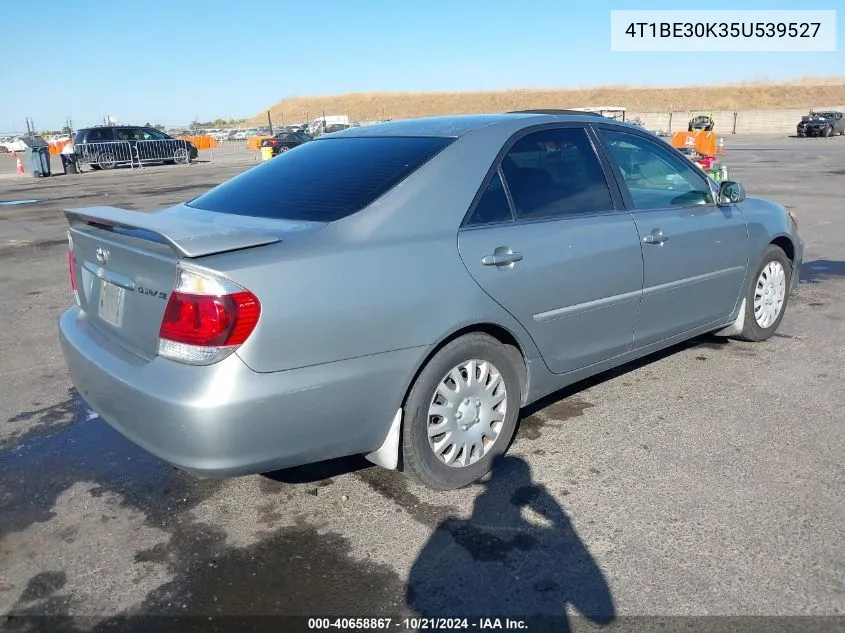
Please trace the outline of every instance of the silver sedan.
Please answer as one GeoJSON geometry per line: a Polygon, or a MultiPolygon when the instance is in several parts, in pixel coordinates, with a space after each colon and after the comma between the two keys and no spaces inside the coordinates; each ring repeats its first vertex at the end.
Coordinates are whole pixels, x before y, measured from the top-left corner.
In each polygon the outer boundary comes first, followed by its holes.
{"type": "Polygon", "coordinates": [[[263,472],[357,453],[437,489],[455,489],[481,478],[511,442],[522,407],[569,384],[709,331],[759,342],[773,335],[780,323],[804,253],[794,215],[776,203],[749,197],[738,182],[715,183],[680,153],[639,127],[591,114],[547,111],[418,119],[351,128],[302,145],[176,207],[151,214],[102,206],[67,211],[70,276],[76,302],[60,319],[61,342],[74,385],[92,408],[126,437],[173,465],[202,475],[227,476],[263,472]]]}

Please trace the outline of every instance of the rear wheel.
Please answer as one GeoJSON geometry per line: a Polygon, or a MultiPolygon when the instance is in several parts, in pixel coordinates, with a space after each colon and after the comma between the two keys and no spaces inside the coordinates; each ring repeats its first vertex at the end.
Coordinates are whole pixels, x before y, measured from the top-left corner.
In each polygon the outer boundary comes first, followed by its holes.
{"type": "Polygon", "coordinates": [[[97,160],[97,166],[101,169],[107,170],[112,169],[116,166],[116,160],[113,154],[107,152],[98,155],[97,160]]]}
{"type": "Polygon", "coordinates": [[[768,339],[776,332],[784,315],[791,285],[791,263],[782,249],[771,244],[765,251],[761,262],[757,268],[745,298],[746,313],[743,331],[739,337],[743,340],[755,342],[768,339]]]}
{"type": "Polygon", "coordinates": [[[472,333],[451,341],[431,359],[417,378],[406,401],[402,443],[403,469],[408,476],[429,487],[442,490],[457,489],[478,480],[490,471],[494,458],[505,452],[514,433],[520,407],[520,382],[512,350],[486,334],[472,333]]]}

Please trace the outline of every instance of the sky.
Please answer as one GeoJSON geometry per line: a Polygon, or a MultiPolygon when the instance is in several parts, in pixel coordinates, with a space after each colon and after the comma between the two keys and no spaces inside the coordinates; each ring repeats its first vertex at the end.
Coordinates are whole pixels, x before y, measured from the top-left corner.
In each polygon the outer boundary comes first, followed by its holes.
{"type": "Polygon", "coordinates": [[[811,6],[786,1],[716,0],[693,4],[648,0],[609,3],[575,0],[324,0],[315,4],[280,0],[65,0],[0,0],[0,21],[6,42],[19,25],[21,34],[43,33],[43,43],[23,38],[18,46],[5,46],[0,71],[0,132],[24,131],[26,116],[40,129],[60,129],[68,116],[76,127],[100,123],[108,113],[125,123],[180,125],[197,120],[250,117],[285,97],[378,91],[451,91],[521,88],[578,88],[602,85],[675,85],[800,78],[807,75],[845,75],[845,7],[840,0],[814,0],[811,6]],[[638,53],[610,51],[610,9],[837,9],[837,53],[638,53]]]}

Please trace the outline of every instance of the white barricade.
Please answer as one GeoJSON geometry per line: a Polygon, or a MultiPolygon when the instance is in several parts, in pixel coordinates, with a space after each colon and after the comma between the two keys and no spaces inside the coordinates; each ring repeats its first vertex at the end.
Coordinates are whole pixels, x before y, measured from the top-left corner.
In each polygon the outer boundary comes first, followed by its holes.
{"type": "Polygon", "coordinates": [[[133,149],[130,141],[110,141],[104,142],[74,144],[74,152],[77,156],[80,163],[85,164],[94,169],[111,169],[117,166],[134,164],[133,149]]]}

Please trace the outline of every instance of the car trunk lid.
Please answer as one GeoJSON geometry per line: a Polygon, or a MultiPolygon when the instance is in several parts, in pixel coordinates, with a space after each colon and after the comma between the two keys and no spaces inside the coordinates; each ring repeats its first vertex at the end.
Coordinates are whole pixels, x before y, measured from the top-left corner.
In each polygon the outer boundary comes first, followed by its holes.
{"type": "Polygon", "coordinates": [[[264,246],[285,241],[297,233],[301,234],[321,228],[325,224],[266,220],[191,209],[180,205],[162,212],[148,213],[109,207],[97,207],[65,210],[70,227],[68,232],[72,275],[76,280],[77,301],[91,323],[105,335],[142,358],[150,359],[157,355],[159,333],[167,301],[176,281],[177,267],[181,260],[192,260],[220,253],[264,246]]]}

